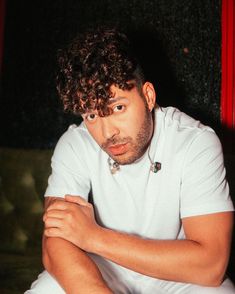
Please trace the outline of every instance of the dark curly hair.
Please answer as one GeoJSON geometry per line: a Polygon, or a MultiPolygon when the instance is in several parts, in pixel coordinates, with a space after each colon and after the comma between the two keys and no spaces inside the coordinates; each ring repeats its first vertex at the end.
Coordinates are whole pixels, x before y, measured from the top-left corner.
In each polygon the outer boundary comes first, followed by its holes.
{"type": "Polygon", "coordinates": [[[70,111],[76,114],[83,114],[90,110],[97,110],[100,116],[107,116],[111,111],[108,107],[108,101],[112,96],[109,86],[114,85],[123,90],[129,90],[136,86],[142,93],[142,86],[145,79],[141,68],[126,36],[115,29],[99,29],[95,31],[89,31],[78,36],[69,46],[66,50],[59,50],[58,55],[59,71],[57,77],[57,89],[66,111],[70,111]]]}

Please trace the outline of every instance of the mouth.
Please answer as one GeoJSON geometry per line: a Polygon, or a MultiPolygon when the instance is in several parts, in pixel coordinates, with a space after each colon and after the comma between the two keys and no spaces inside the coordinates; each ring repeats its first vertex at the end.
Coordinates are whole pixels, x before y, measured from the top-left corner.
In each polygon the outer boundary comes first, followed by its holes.
{"type": "Polygon", "coordinates": [[[127,152],[128,147],[128,143],[124,143],[126,144],[121,144],[111,145],[108,147],[107,148],[107,152],[112,155],[115,156],[122,155],[127,152]]]}

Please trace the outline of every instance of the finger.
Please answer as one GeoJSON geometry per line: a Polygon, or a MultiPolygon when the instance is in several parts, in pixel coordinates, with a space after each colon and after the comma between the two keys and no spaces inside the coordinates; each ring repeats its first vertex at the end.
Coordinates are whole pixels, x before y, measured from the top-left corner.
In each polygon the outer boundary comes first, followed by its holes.
{"type": "Polygon", "coordinates": [[[49,196],[45,198],[45,209],[49,209],[47,208],[49,207],[56,202],[61,201],[65,202],[65,199],[60,197],[55,197],[49,196]]]}
{"type": "Polygon", "coordinates": [[[45,228],[62,228],[63,225],[63,221],[61,219],[53,218],[47,218],[44,223],[45,224],[45,228]]]}
{"type": "Polygon", "coordinates": [[[60,229],[56,228],[46,228],[44,231],[44,235],[47,237],[62,237],[62,233],[60,229]]]}
{"type": "Polygon", "coordinates": [[[54,202],[46,209],[46,211],[55,210],[66,210],[68,207],[68,202],[59,200],[54,202]]]}
{"type": "Polygon", "coordinates": [[[80,205],[85,206],[89,205],[89,204],[84,198],[79,196],[65,195],[65,199],[66,201],[75,203],[80,205]]]}
{"type": "Polygon", "coordinates": [[[44,213],[43,217],[43,221],[44,221],[48,218],[54,218],[63,219],[65,218],[65,214],[66,214],[65,210],[59,210],[51,209],[53,210],[49,210],[44,213]]]}

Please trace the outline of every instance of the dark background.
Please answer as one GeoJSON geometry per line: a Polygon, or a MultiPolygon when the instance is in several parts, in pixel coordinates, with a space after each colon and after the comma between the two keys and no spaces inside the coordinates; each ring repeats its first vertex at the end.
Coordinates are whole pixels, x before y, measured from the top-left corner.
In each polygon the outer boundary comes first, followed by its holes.
{"type": "MultiPolygon", "coordinates": [[[[56,58],[57,50],[63,47],[81,31],[89,27],[101,25],[117,26],[129,35],[135,45],[150,81],[155,84],[158,102],[161,106],[176,106],[204,123],[212,126],[219,135],[225,148],[225,160],[232,194],[233,198],[235,194],[234,177],[234,131],[224,129],[220,122],[221,48],[221,0],[119,0],[20,0],[6,0],[4,48],[4,54],[0,88],[1,101],[0,108],[0,146],[10,152],[12,148],[17,150],[15,156],[11,159],[14,173],[15,161],[21,166],[27,165],[24,158],[28,158],[27,166],[32,165],[34,180],[38,175],[38,168],[44,170],[40,155],[33,152],[39,149],[48,150],[54,147],[58,139],[71,123],[80,123],[80,118],[63,112],[63,108],[55,90],[56,58]],[[28,148],[33,155],[24,154],[28,148]]],[[[34,248],[26,263],[25,256],[18,255],[11,258],[4,254],[6,267],[2,267],[0,274],[1,282],[8,287],[12,285],[12,281],[17,275],[19,278],[15,288],[24,290],[40,271],[40,266],[36,268],[32,256],[37,256],[39,265],[40,255],[34,248]],[[19,259],[17,268],[15,259],[19,259]]],[[[230,275],[235,282],[235,273],[233,269],[235,262],[235,253],[233,249],[229,270],[230,275]]],[[[13,203],[18,202],[18,209],[22,208],[22,201],[14,191],[15,197],[13,203]]],[[[39,185],[38,193],[42,200],[42,189],[46,183],[39,185]]],[[[23,195],[27,204],[30,193],[23,195]]],[[[14,294],[19,292],[14,292],[5,290],[5,294],[14,294]]],[[[3,180],[4,184],[9,188],[8,180],[3,180]]],[[[10,163],[6,156],[1,160],[10,163]]],[[[18,218],[21,222],[24,211],[18,218]]]]}
{"type": "Polygon", "coordinates": [[[158,97],[158,103],[163,106],[174,105],[215,128],[219,127],[220,115],[220,58],[221,34],[220,30],[221,20],[221,1],[207,0],[188,1],[144,0],[140,1],[110,0],[97,1],[93,0],[80,1],[47,0],[49,1],[7,0],[6,5],[5,34],[5,42],[3,66],[1,117],[1,128],[0,145],[10,147],[37,148],[49,148],[53,147],[61,134],[71,122],[79,121],[79,118],[64,113],[55,89],[56,55],[57,49],[63,47],[79,32],[91,26],[106,25],[119,27],[133,39],[139,52],[141,52],[149,79],[155,84],[158,97]]]}

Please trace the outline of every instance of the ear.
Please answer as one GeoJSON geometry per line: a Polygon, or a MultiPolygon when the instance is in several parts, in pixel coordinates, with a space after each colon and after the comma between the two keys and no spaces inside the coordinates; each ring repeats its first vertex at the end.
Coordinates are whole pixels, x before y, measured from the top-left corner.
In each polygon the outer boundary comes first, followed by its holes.
{"type": "Polygon", "coordinates": [[[156,101],[156,94],[153,84],[149,82],[145,82],[143,86],[143,93],[145,98],[150,112],[152,111],[155,105],[156,101]]]}

